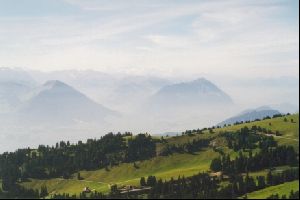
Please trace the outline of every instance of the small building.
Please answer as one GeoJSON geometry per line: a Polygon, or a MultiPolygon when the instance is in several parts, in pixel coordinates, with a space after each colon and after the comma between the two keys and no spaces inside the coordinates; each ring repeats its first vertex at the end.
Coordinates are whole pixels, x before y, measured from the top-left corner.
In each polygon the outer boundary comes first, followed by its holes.
{"type": "Polygon", "coordinates": [[[89,187],[84,187],[83,191],[82,192],[86,193],[90,193],[91,191],[89,187]]]}
{"type": "Polygon", "coordinates": [[[123,186],[120,188],[118,188],[118,190],[120,193],[121,194],[142,194],[151,190],[151,187],[139,187],[128,185],[127,186],[123,186]]]}
{"type": "Polygon", "coordinates": [[[216,178],[220,180],[227,180],[230,178],[228,176],[223,173],[224,172],[219,171],[219,172],[210,173],[210,177],[216,179],[216,178]]]}
{"type": "Polygon", "coordinates": [[[216,172],[212,173],[214,172],[210,173],[210,176],[215,177],[220,177],[224,174],[220,171],[218,172],[216,172]]]}

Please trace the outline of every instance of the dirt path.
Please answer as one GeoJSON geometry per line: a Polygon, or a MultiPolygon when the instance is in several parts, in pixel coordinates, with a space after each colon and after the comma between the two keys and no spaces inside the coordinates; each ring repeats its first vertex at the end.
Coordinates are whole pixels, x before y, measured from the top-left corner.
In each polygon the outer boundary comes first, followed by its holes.
{"type": "Polygon", "coordinates": [[[111,184],[109,183],[98,181],[100,182],[95,181],[85,180],[72,179],[68,179],[58,178],[58,180],[68,180],[81,182],[90,183],[96,183],[109,185],[108,186],[110,189],[111,184]]]}

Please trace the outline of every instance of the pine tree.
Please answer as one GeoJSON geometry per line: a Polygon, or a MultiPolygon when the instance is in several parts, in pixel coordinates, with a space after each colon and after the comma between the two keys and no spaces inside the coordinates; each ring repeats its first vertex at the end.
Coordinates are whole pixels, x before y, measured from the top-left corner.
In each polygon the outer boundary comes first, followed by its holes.
{"type": "Polygon", "coordinates": [[[141,177],[140,182],[140,186],[146,186],[146,184],[147,186],[146,181],[144,177],[141,177]]]}
{"type": "Polygon", "coordinates": [[[48,191],[46,186],[44,185],[42,187],[41,185],[40,197],[42,198],[46,198],[44,197],[48,196],[48,191]]]}

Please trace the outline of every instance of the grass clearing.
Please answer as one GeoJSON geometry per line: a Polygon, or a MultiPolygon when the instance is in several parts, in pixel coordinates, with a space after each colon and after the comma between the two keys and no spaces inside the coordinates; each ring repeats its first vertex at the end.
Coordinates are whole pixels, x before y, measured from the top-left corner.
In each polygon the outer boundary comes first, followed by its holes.
{"type": "Polygon", "coordinates": [[[223,131],[236,131],[246,126],[250,128],[255,125],[270,130],[274,131],[272,132],[278,131],[283,135],[281,136],[275,136],[275,139],[278,141],[279,145],[290,145],[294,146],[297,151],[299,151],[299,114],[293,114],[295,115],[290,115],[288,116],[269,119],[260,121],[247,123],[231,126],[229,126],[222,128],[215,129],[214,131],[219,133],[223,131]],[[284,118],[286,118],[287,122],[284,121],[284,118]],[[293,122],[290,121],[293,120],[293,122]]]}
{"type": "Polygon", "coordinates": [[[22,183],[26,188],[40,189],[43,184],[46,185],[50,193],[62,193],[79,194],[83,188],[87,186],[98,191],[105,192],[109,192],[109,184],[128,185],[139,185],[140,177],[148,177],[149,175],[153,175],[164,180],[168,180],[171,178],[178,178],[178,176],[190,176],[209,170],[210,163],[211,159],[218,156],[219,154],[210,149],[194,154],[176,154],[164,157],[162,156],[156,157],[152,159],[140,162],[136,162],[136,167],[134,167],[133,163],[124,163],[111,168],[107,171],[104,169],[93,171],[81,171],[80,173],[83,180],[69,179],[68,180],[62,179],[38,180],[33,179],[29,182],[22,183]]]}
{"type": "Polygon", "coordinates": [[[136,162],[136,167],[134,167],[133,163],[123,163],[118,166],[110,168],[108,172],[104,169],[93,171],[81,171],[81,176],[86,180],[99,181],[103,181],[111,183],[138,183],[141,177],[146,177],[150,175],[154,175],[159,178],[165,179],[167,180],[173,177],[176,178],[179,176],[190,176],[209,169],[210,161],[213,157],[217,157],[218,153],[214,152],[214,151],[210,149],[198,153],[194,155],[190,154],[176,154],[169,156],[165,157],[161,156],[145,161],[140,162],[136,162]]]}
{"type": "Polygon", "coordinates": [[[46,185],[48,190],[49,194],[62,193],[78,194],[82,191],[84,187],[88,187],[92,190],[102,191],[106,190],[110,190],[108,184],[93,182],[89,182],[77,180],[65,179],[61,179],[55,178],[57,179],[41,180],[32,179],[28,182],[26,182],[22,183],[23,186],[27,188],[31,188],[40,190],[43,185],[46,185]]]}
{"type": "MultiPolygon", "coordinates": [[[[255,178],[258,176],[264,176],[266,177],[269,171],[269,169],[266,169],[262,170],[254,172],[249,172],[249,176],[251,176],[255,178]]],[[[280,173],[281,172],[288,169],[297,169],[297,167],[283,166],[279,166],[272,169],[272,174],[280,173]]],[[[245,176],[246,176],[246,174],[242,174],[245,176]]]]}
{"type": "Polygon", "coordinates": [[[275,186],[268,187],[264,189],[250,193],[248,194],[248,198],[251,199],[264,199],[268,197],[273,194],[279,194],[280,196],[285,195],[288,197],[292,189],[294,192],[299,190],[299,180],[297,180],[295,181],[289,182],[275,186]]]}

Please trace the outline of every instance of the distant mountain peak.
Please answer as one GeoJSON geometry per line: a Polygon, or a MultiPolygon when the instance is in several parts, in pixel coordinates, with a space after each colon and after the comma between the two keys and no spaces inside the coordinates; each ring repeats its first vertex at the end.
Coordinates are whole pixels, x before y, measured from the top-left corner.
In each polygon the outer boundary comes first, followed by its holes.
{"type": "Polygon", "coordinates": [[[212,83],[210,81],[203,77],[199,77],[201,78],[196,79],[193,81],[191,82],[205,83],[212,83]]]}
{"type": "MultiPolygon", "coordinates": [[[[77,96],[85,96],[80,92],[75,89],[71,86],[61,81],[57,80],[49,80],[42,85],[36,88],[30,93],[27,95],[27,99],[29,99],[35,96],[43,95],[47,95],[50,93],[54,93],[57,95],[67,94],[68,92],[69,96],[71,94],[77,96]]],[[[56,96],[51,96],[54,97],[56,96]]]]}
{"type": "Polygon", "coordinates": [[[277,110],[273,109],[268,106],[262,106],[255,109],[249,109],[244,111],[237,115],[227,119],[217,125],[223,126],[225,124],[234,124],[235,122],[248,121],[252,121],[258,119],[263,119],[263,118],[268,116],[271,117],[276,114],[280,114],[281,113],[277,110]]]}
{"type": "Polygon", "coordinates": [[[63,123],[61,124],[76,123],[74,119],[81,121],[87,122],[98,121],[103,121],[106,116],[111,116],[116,114],[115,112],[95,102],[79,91],[65,83],[61,81],[57,80],[50,80],[45,83],[32,94],[29,97],[27,101],[20,110],[20,114],[26,114],[28,119],[33,120],[40,120],[47,123],[63,123]]]}
{"type": "Polygon", "coordinates": [[[168,85],[161,89],[168,88],[182,88],[196,90],[201,90],[203,91],[208,90],[221,91],[217,86],[210,81],[204,78],[199,78],[191,81],[178,83],[176,84],[168,85]]]}
{"type": "Polygon", "coordinates": [[[255,109],[255,111],[259,111],[270,110],[275,110],[270,107],[270,106],[265,105],[260,107],[259,107],[255,109]]]}
{"type": "Polygon", "coordinates": [[[166,104],[170,105],[171,103],[175,103],[182,106],[193,105],[202,106],[207,105],[228,104],[228,103],[232,104],[233,102],[231,98],[214,84],[208,80],[204,78],[200,78],[187,82],[183,82],[166,86],[160,89],[153,97],[153,101],[157,103],[154,104],[166,104]]]}
{"type": "Polygon", "coordinates": [[[43,86],[54,88],[52,87],[71,87],[61,81],[57,80],[50,80],[46,82],[43,86]]]}
{"type": "Polygon", "coordinates": [[[221,92],[222,90],[218,88],[215,84],[208,80],[204,78],[199,78],[195,80],[190,82],[190,83],[195,85],[205,91],[216,91],[221,92]]]}

